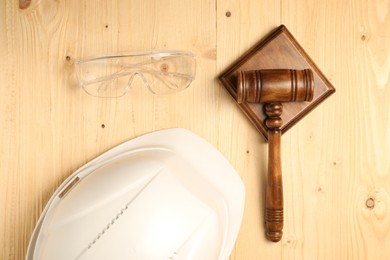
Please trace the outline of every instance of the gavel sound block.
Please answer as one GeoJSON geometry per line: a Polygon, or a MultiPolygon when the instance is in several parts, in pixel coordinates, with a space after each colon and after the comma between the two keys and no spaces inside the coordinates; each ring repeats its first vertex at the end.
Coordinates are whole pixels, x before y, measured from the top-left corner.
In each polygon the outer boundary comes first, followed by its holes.
{"type": "Polygon", "coordinates": [[[276,242],[281,239],[283,226],[283,193],[280,151],[281,135],[287,131],[300,120],[328,97],[335,92],[335,89],[283,24],[273,31],[230,66],[220,75],[219,79],[231,96],[236,100],[238,105],[258,131],[269,141],[269,161],[267,178],[265,220],[266,224],[266,235],[269,240],[276,242]]]}

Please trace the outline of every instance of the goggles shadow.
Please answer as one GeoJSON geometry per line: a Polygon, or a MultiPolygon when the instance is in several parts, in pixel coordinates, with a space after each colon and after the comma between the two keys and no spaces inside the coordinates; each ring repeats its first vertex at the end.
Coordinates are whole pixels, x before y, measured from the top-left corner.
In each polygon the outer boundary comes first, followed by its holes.
{"type": "Polygon", "coordinates": [[[170,51],[154,51],[154,52],[124,55],[108,56],[84,59],[76,60],[75,64],[76,74],[81,86],[87,94],[97,97],[121,97],[127,93],[135,76],[138,75],[150,91],[155,94],[160,95],[175,93],[187,88],[195,78],[196,66],[195,56],[192,52],[170,51]]]}

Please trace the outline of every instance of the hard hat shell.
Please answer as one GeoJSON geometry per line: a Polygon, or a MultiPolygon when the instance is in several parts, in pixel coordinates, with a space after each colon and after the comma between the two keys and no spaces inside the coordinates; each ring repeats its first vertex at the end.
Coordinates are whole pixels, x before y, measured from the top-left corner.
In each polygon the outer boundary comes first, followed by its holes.
{"type": "Polygon", "coordinates": [[[77,170],[54,193],[43,212],[32,235],[27,254],[27,260],[64,259],[134,259],[138,260],[161,259],[202,259],[207,260],[228,259],[237,237],[242,218],[244,206],[244,185],[234,169],[220,153],[203,139],[184,129],[169,129],[152,133],[133,139],[110,150],[77,170]]]}

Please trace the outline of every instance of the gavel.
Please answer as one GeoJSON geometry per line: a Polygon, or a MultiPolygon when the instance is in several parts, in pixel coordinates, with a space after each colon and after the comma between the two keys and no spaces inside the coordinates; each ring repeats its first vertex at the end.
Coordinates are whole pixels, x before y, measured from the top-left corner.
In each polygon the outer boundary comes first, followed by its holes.
{"type": "Polygon", "coordinates": [[[268,160],[268,170],[266,186],[265,222],[266,228],[266,235],[269,240],[276,242],[281,240],[283,232],[283,191],[282,178],[281,155],[281,128],[283,124],[281,116],[283,111],[283,102],[307,102],[313,100],[314,92],[314,80],[312,71],[309,69],[300,70],[286,69],[272,69],[265,70],[240,71],[238,76],[236,101],[240,104],[245,102],[252,103],[263,103],[264,112],[266,116],[264,123],[267,128],[267,134],[269,143],[268,160]]]}

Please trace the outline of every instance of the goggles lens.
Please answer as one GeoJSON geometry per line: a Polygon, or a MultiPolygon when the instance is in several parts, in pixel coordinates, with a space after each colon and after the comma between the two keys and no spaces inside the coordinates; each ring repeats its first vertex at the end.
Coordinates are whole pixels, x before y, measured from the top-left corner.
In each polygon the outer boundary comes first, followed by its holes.
{"type": "Polygon", "coordinates": [[[77,60],[75,64],[76,68],[76,73],[81,86],[88,94],[98,97],[119,97],[126,94],[131,84],[133,79],[136,75],[140,76],[144,83],[152,93],[160,95],[174,93],[186,89],[194,79],[195,75],[196,65],[194,54],[187,52],[154,52],[152,53],[101,57],[81,60],[77,60]]]}

